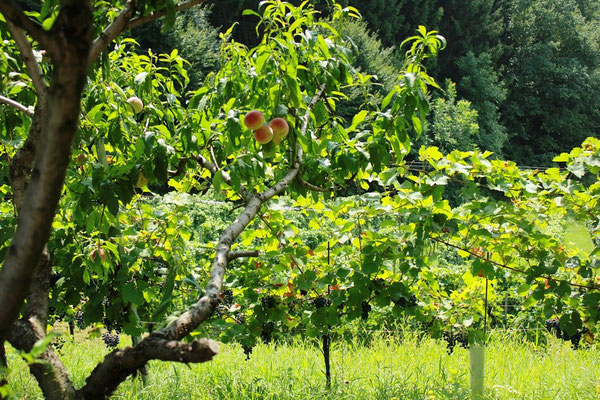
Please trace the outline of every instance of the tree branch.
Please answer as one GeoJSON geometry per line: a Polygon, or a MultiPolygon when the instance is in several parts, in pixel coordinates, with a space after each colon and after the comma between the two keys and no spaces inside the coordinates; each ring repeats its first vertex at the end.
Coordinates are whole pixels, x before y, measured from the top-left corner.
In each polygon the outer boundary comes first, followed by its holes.
{"type": "Polygon", "coordinates": [[[15,101],[4,96],[0,95],[0,103],[5,104],[18,110],[26,114],[27,116],[32,117],[34,116],[34,111],[30,108],[23,105],[15,101]]]}
{"type": "Polygon", "coordinates": [[[48,318],[49,292],[50,290],[50,279],[52,271],[52,264],[50,255],[45,247],[43,251],[34,276],[27,299],[27,306],[24,315],[28,318],[32,316],[35,316],[42,326],[46,326],[48,318]]]}
{"type": "Polygon", "coordinates": [[[150,360],[172,361],[186,363],[200,363],[212,360],[219,350],[216,342],[206,339],[195,340],[190,343],[184,343],[174,340],[166,340],[154,336],[150,336],[134,347],[128,347],[115,350],[106,356],[103,362],[98,365],[92,372],[80,392],[84,398],[95,399],[101,399],[108,398],[121,382],[141,368],[150,360]]]}
{"type": "MultiPolygon", "coordinates": [[[[302,155],[302,147],[297,145],[296,156],[288,172],[277,184],[260,194],[251,194],[243,212],[221,234],[218,241],[209,280],[205,293],[201,299],[168,326],[149,335],[139,344],[134,347],[118,350],[108,355],[103,362],[96,367],[86,381],[86,385],[81,389],[82,393],[91,398],[105,398],[112,393],[120,383],[151,359],[158,358],[161,346],[171,342],[173,346],[185,346],[178,342],[211,316],[219,302],[224,276],[230,257],[235,257],[243,255],[254,256],[255,252],[231,252],[231,247],[233,243],[259,212],[263,204],[276,195],[286,190],[296,177],[301,167],[302,155]],[[152,353],[142,349],[152,348],[157,353],[152,353]],[[128,365],[124,360],[130,360],[128,365]]],[[[306,115],[302,130],[306,131],[310,117],[310,111],[324,91],[322,87],[306,109],[306,115]]],[[[212,172],[217,171],[217,167],[201,155],[196,158],[198,163],[212,172]]],[[[179,354],[183,357],[186,350],[182,349],[179,354]]],[[[171,361],[181,361],[179,358],[171,361]]]]}
{"type": "MultiPolygon", "coordinates": [[[[198,154],[195,158],[199,165],[211,172],[213,176],[218,173],[222,174],[223,181],[229,185],[232,186],[231,176],[225,171],[220,169],[214,164],[206,158],[198,154]]],[[[246,189],[242,184],[240,190],[240,194],[243,200],[247,202],[251,199],[253,194],[246,189]]]]}
{"type": "MultiPolygon", "coordinates": [[[[92,24],[92,10],[89,1],[73,0],[61,1],[61,8],[53,28],[53,35],[49,38],[57,53],[53,58],[55,62],[52,80],[44,106],[45,114],[41,129],[41,138],[43,145],[36,151],[31,175],[18,216],[18,222],[0,272],[0,302],[3,306],[0,310],[0,342],[7,336],[9,328],[17,317],[26,296],[35,273],[35,269],[50,235],[51,226],[61,194],[67,167],[70,161],[71,146],[78,126],[81,102],[81,94],[87,78],[87,58],[91,44],[92,24]]],[[[13,1],[0,2],[0,8],[3,12],[13,1]]]]}
{"type": "Polygon", "coordinates": [[[325,193],[329,193],[333,192],[333,188],[323,188],[312,184],[306,181],[302,178],[301,174],[298,174],[297,178],[296,179],[300,185],[304,187],[309,190],[319,192],[325,193]]]}
{"type": "Polygon", "coordinates": [[[33,53],[33,49],[23,30],[19,28],[10,22],[6,23],[16,44],[19,49],[21,56],[38,96],[38,102],[43,103],[45,102],[47,87],[43,74],[37,61],[33,53]]]}
{"type": "MultiPolygon", "coordinates": [[[[196,156],[196,160],[200,166],[201,166],[209,171],[213,174],[214,174],[219,171],[218,170],[217,166],[204,157],[200,155],[196,156]]],[[[223,176],[224,180],[228,183],[230,183],[230,179],[229,175],[224,172],[223,171],[223,176]]]]}
{"type": "Polygon", "coordinates": [[[49,48],[47,47],[51,42],[51,38],[49,33],[42,28],[42,26],[24,14],[22,9],[15,0],[4,0],[0,2],[0,13],[4,16],[6,20],[23,29],[29,33],[43,48],[49,48]]]}
{"type": "MultiPolygon", "coordinates": [[[[146,16],[137,17],[129,22],[125,28],[125,30],[129,30],[141,25],[160,18],[166,15],[167,11],[166,9],[162,9],[162,10],[154,12],[146,16]]],[[[176,11],[182,11],[204,3],[208,0],[188,0],[180,3],[176,6],[176,11]]]]}
{"type": "MultiPolygon", "coordinates": [[[[216,247],[216,252],[205,294],[196,304],[165,328],[153,333],[169,339],[178,340],[184,337],[210,316],[218,303],[225,271],[228,263],[228,257],[232,245],[237,238],[258,213],[262,205],[276,195],[286,190],[297,175],[301,166],[303,152],[302,147],[298,145],[296,151],[296,157],[287,174],[276,184],[264,192],[259,194],[251,195],[247,201],[244,211],[235,219],[231,225],[222,232],[216,247]]],[[[307,107],[303,124],[301,128],[302,133],[306,132],[310,118],[310,112],[324,92],[326,87],[322,86],[307,107]]],[[[216,171],[216,166],[202,156],[198,156],[198,162],[211,171],[216,171]]],[[[226,179],[225,172],[221,171],[226,179]]]]}
{"type": "Polygon", "coordinates": [[[134,16],[139,2],[139,0],[128,0],[123,9],[119,14],[104,30],[93,42],[88,59],[88,63],[91,65],[98,57],[119,34],[126,30],[126,26],[134,16]]]}
{"type": "MultiPolygon", "coordinates": [[[[37,380],[44,395],[45,399],[50,400],[74,399],[75,391],[64,365],[54,351],[53,347],[49,346],[44,353],[40,356],[41,362],[37,362],[29,366],[31,372],[37,380]]],[[[33,317],[26,320],[19,320],[12,324],[8,340],[11,345],[17,349],[27,352],[31,351],[36,342],[45,337],[45,324],[33,317]]]]}
{"type": "Polygon", "coordinates": [[[191,159],[187,157],[184,157],[179,160],[176,170],[169,170],[168,172],[169,176],[177,176],[183,173],[184,172],[186,163],[191,159]]]}
{"type": "Polygon", "coordinates": [[[257,257],[261,254],[260,253],[259,251],[230,251],[228,254],[228,261],[230,261],[239,258],[246,258],[257,257]]]}
{"type": "Polygon", "coordinates": [[[29,130],[28,136],[21,148],[17,151],[16,155],[12,158],[9,168],[9,182],[12,188],[14,196],[14,203],[18,211],[22,206],[36,151],[41,134],[44,116],[44,110],[45,104],[38,101],[36,105],[32,120],[32,124],[29,130]]]}

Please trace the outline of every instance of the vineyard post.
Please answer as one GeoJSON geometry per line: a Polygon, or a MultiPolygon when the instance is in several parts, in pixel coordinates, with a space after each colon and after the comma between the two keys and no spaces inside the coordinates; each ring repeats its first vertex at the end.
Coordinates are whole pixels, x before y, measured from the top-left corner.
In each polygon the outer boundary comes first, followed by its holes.
{"type": "MultiPolygon", "coordinates": [[[[331,387],[331,378],[330,355],[330,327],[328,323],[326,333],[322,336],[323,341],[322,343],[323,349],[323,353],[325,365],[326,385],[328,391],[331,387]]],[[[327,247],[327,263],[330,267],[330,244],[328,240],[327,247]]],[[[330,287],[328,284],[327,292],[328,298],[330,294],[330,287]]]]}
{"type": "MultiPolygon", "coordinates": [[[[484,315],[483,337],[480,339],[476,334],[474,341],[470,344],[469,351],[470,382],[471,386],[471,396],[473,400],[475,400],[483,398],[485,387],[484,381],[485,369],[485,349],[487,329],[488,297],[488,279],[486,276],[485,281],[484,305],[483,309],[484,315]]],[[[489,262],[490,257],[488,252],[486,257],[489,262]]]]}
{"type": "Polygon", "coordinates": [[[478,341],[476,341],[470,345],[469,352],[470,375],[471,397],[474,400],[479,400],[483,398],[484,392],[484,371],[485,349],[484,344],[478,341]]]}

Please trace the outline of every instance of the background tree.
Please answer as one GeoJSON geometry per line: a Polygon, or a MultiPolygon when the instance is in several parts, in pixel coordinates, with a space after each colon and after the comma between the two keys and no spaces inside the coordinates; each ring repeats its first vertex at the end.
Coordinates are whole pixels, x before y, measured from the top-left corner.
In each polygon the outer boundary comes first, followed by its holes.
{"type": "Polygon", "coordinates": [[[177,49],[183,58],[191,64],[187,69],[190,80],[187,90],[195,90],[201,85],[207,74],[218,69],[218,57],[220,42],[218,36],[218,30],[209,23],[210,9],[206,8],[193,8],[179,13],[174,25],[171,29],[163,31],[160,21],[151,21],[132,30],[131,35],[140,45],[139,51],[146,54],[149,49],[155,54],[166,54],[171,53],[173,49],[177,49]]]}
{"type": "Polygon", "coordinates": [[[564,0],[556,1],[539,0],[535,1],[522,1],[511,3],[508,16],[506,68],[504,75],[508,93],[506,102],[502,105],[503,123],[509,133],[512,145],[507,154],[511,159],[534,164],[548,164],[554,155],[574,146],[588,136],[597,135],[600,124],[599,103],[599,74],[598,31],[592,32],[590,26],[596,24],[594,14],[583,14],[591,12],[597,13],[597,8],[580,7],[580,2],[564,0]]]}
{"type": "Polygon", "coordinates": [[[448,153],[454,150],[468,151],[473,150],[477,147],[480,142],[480,129],[477,123],[478,119],[477,111],[472,109],[470,103],[465,100],[457,100],[457,95],[455,85],[451,81],[447,81],[446,93],[444,97],[437,98],[432,101],[430,122],[426,125],[424,134],[422,138],[423,145],[428,146],[437,146],[443,153],[448,153]]]}

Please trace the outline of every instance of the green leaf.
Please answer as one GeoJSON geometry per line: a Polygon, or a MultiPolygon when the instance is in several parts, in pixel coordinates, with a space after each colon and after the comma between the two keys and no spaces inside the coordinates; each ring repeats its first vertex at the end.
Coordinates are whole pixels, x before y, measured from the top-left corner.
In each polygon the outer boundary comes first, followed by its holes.
{"type": "Polygon", "coordinates": [[[570,336],[574,336],[578,330],[582,328],[582,321],[580,315],[577,311],[570,312],[572,313],[562,315],[559,321],[561,329],[565,331],[570,336]]]}
{"type": "Polygon", "coordinates": [[[523,284],[519,286],[516,291],[520,296],[524,296],[528,295],[531,285],[527,284],[523,284]]]}
{"type": "Polygon", "coordinates": [[[119,211],[119,206],[118,199],[112,185],[109,183],[105,183],[100,186],[99,197],[102,202],[107,208],[109,212],[116,217],[119,211]]]}
{"type": "Polygon", "coordinates": [[[316,280],[317,276],[315,272],[311,270],[307,271],[303,272],[305,273],[299,275],[296,279],[296,287],[300,290],[307,290],[307,291],[311,289],[313,284],[313,281],[316,280]]]}
{"type": "Polygon", "coordinates": [[[248,15],[256,16],[260,18],[262,16],[253,10],[249,9],[246,9],[242,11],[242,16],[250,16],[248,15]]]}
{"type": "Polygon", "coordinates": [[[577,177],[580,178],[585,174],[585,168],[582,162],[577,162],[569,165],[568,164],[567,169],[577,177]]]}
{"type": "Polygon", "coordinates": [[[143,292],[138,290],[134,282],[127,282],[122,288],[122,295],[124,303],[131,303],[137,305],[142,305],[145,301],[143,296],[143,292]]]}

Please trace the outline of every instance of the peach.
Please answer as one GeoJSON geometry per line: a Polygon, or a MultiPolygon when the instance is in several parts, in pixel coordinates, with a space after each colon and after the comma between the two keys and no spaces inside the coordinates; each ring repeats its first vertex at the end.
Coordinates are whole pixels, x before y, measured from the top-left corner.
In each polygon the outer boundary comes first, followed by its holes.
{"type": "Polygon", "coordinates": [[[136,114],[142,111],[143,107],[143,102],[137,97],[134,96],[127,99],[127,103],[129,103],[132,107],[134,111],[136,114]]]}
{"type": "Polygon", "coordinates": [[[282,118],[275,118],[271,121],[270,121],[269,125],[273,131],[274,137],[284,138],[288,133],[289,131],[289,126],[286,120],[282,118]]]}
{"type": "Polygon", "coordinates": [[[253,110],[246,114],[244,118],[244,123],[248,129],[255,131],[261,128],[265,125],[266,121],[264,115],[261,111],[257,110],[253,110]]]}
{"type": "Polygon", "coordinates": [[[270,142],[273,138],[273,130],[267,125],[263,125],[262,127],[256,130],[254,130],[254,136],[257,141],[261,144],[265,144],[270,142]]]}

